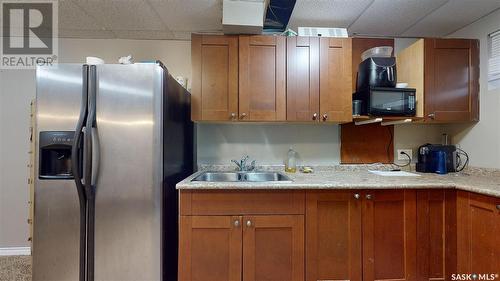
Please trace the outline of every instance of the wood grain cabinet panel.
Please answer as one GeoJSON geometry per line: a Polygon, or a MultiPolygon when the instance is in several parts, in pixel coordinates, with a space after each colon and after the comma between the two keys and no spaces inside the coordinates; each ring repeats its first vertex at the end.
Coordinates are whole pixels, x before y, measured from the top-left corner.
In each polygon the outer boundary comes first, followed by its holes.
{"type": "Polygon", "coordinates": [[[320,117],[322,121],[347,122],[352,121],[352,43],[351,39],[325,38],[320,38],[320,117]]]}
{"type": "Polygon", "coordinates": [[[179,281],[241,281],[242,261],[242,231],[241,222],[242,218],[238,216],[181,216],[180,220],[179,263],[179,281]]]}
{"type": "Polygon", "coordinates": [[[278,216],[274,215],[272,216],[247,216],[243,217],[244,228],[243,235],[243,281],[304,281],[304,217],[301,215],[288,215],[278,216]]]}
{"type": "Polygon", "coordinates": [[[458,250],[457,261],[459,273],[476,273],[480,274],[497,273],[500,268],[500,198],[497,198],[459,191],[457,195],[457,220],[458,250]]]}
{"type": "Polygon", "coordinates": [[[446,122],[475,121],[479,121],[479,41],[466,39],[425,39],[425,114],[429,121],[446,122]]]}
{"type": "Polygon", "coordinates": [[[361,199],[360,194],[348,191],[316,191],[307,193],[306,198],[306,281],[329,280],[362,280],[361,248],[361,199]]]}
{"type": "Polygon", "coordinates": [[[287,37],[287,44],[287,121],[319,121],[319,37],[287,37]]]}
{"type": "Polygon", "coordinates": [[[368,191],[364,197],[362,212],[363,234],[363,280],[416,280],[416,194],[414,190],[379,190],[377,191],[368,191]]]}
{"type": "Polygon", "coordinates": [[[286,121],[286,38],[282,36],[262,36],[260,35],[250,36],[243,35],[239,37],[239,105],[240,121],[286,121]]]}
{"type": "Polygon", "coordinates": [[[449,280],[451,274],[456,273],[456,243],[457,239],[456,230],[456,194],[455,190],[448,190],[439,189],[435,190],[417,190],[417,280],[449,280]]]}
{"type": "Polygon", "coordinates": [[[191,46],[193,79],[192,84],[192,121],[226,121],[237,120],[238,112],[238,36],[225,36],[203,35],[193,34],[191,46]]]}

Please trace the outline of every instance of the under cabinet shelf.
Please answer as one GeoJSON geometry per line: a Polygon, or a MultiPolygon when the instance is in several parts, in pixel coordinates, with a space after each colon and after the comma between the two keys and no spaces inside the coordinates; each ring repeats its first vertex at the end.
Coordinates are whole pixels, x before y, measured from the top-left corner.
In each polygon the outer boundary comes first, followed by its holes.
{"type": "Polygon", "coordinates": [[[363,125],[375,123],[379,123],[383,126],[403,124],[407,124],[423,120],[423,118],[422,117],[400,116],[372,116],[362,115],[360,116],[353,116],[353,122],[357,125],[363,125]]]}

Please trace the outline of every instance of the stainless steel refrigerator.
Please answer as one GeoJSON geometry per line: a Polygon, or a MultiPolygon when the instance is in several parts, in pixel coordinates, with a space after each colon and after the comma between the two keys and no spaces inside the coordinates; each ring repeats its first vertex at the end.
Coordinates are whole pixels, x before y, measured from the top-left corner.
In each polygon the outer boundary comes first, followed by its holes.
{"type": "Polygon", "coordinates": [[[37,68],[36,127],[37,141],[33,251],[33,281],[77,280],[82,281],[105,280],[177,280],[177,224],[178,206],[175,184],[193,171],[193,128],[190,118],[190,94],[175,81],[160,62],[123,65],[91,65],[63,64],[37,68]]]}

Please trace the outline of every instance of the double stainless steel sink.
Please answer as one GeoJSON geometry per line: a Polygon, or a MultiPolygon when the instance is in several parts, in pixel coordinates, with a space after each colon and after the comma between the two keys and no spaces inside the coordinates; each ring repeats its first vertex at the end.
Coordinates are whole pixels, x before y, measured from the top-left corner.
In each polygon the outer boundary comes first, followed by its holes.
{"type": "Polygon", "coordinates": [[[292,180],[287,176],[281,173],[277,172],[236,172],[204,172],[197,176],[191,181],[210,182],[291,182],[292,180]]]}

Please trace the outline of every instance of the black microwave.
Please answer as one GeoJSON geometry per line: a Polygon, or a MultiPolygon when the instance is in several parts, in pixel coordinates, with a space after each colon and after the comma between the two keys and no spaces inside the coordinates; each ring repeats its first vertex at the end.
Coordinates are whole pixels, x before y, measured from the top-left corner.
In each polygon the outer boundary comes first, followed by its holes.
{"type": "Polygon", "coordinates": [[[356,92],[353,99],[362,101],[361,110],[363,115],[384,116],[416,116],[416,90],[412,88],[401,88],[379,87],[370,87],[364,91],[356,92]]]}

